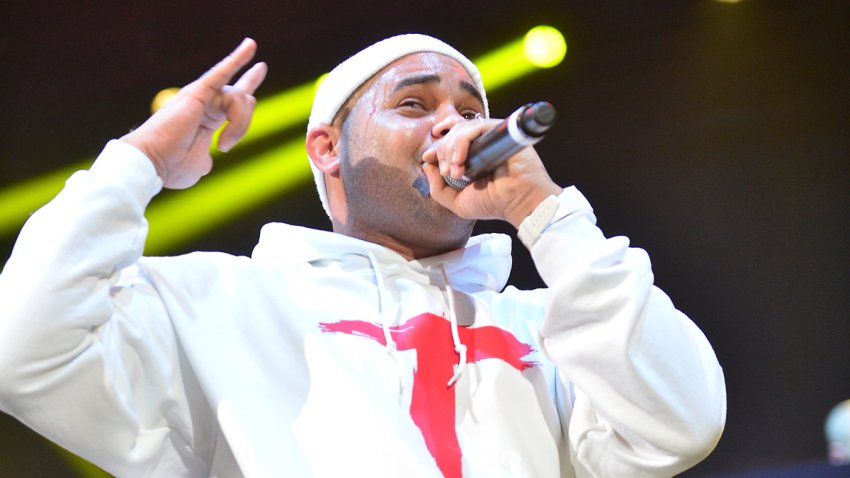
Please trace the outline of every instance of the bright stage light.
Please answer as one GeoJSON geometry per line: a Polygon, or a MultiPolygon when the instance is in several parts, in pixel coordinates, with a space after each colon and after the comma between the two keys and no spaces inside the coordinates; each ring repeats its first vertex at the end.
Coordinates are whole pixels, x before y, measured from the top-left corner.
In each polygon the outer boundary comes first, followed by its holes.
{"type": "Polygon", "coordinates": [[[565,56],[567,51],[567,44],[562,34],[555,28],[548,26],[538,26],[529,31],[524,38],[524,52],[529,61],[536,66],[542,68],[551,68],[561,63],[565,56]]]}
{"type": "Polygon", "coordinates": [[[181,90],[177,87],[171,87],[162,90],[156,94],[152,102],[151,107],[151,113],[154,113],[160,109],[172,98],[181,90]]]}

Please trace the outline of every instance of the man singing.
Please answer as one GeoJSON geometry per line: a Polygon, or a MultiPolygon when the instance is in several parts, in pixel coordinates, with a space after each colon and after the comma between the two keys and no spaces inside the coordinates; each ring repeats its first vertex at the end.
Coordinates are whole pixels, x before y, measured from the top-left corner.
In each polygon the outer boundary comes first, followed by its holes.
{"type": "Polygon", "coordinates": [[[447,186],[444,177],[462,178],[470,142],[500,123],[489,118],[486,94],[475,65],[451,46],[425,35],[401,35],[373,44],[334,68],[317,91],[306,137],[306,149],[333,233],[277,223],[265,225],[251,258],[204,252],[175,257],[143,257],[146,204],[163,188],[190,188],[213,167],[209,152],[213,132],[227,122],[217,145],[226,152],[246,132],[267,66],[259,62],[229,83],[254,56],[256,44],[248,39],[133,132],[108,143],[90,170],[74,173],[62,192],[28,221],[0,278],[0,408],[64,447],[118,476],[190,477],[367,476],[394,477],[668,477],[695,465],[714,448],[725,424],[726,399],[723,375],[712,348],[698,328],[655,286],[648,256],[623,237],[604,238],[586,198],[575,188],[555,184],[532,147],[526,148],[462,191],[447,186]],[[527,292],[505,285],[510,269],[510,239],[503,235],[470,236],[477,219],[503,220],[515,226],[547,287],[527,292]]]}

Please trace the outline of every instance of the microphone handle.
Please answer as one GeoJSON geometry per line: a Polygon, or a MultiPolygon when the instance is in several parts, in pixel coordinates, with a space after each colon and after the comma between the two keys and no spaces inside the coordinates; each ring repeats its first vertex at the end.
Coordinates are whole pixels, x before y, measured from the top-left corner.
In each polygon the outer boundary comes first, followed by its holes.
{"type": "Polygon", "coordinates": [[[470,144],[465,165],[465,176],[459,180],[449,177],[444,178],[451,187],[460,190],[475,180],[489,174],[505,161],[526,147],[533,145],[540,141],[554,122],[555,112],[551,104],[544,102],[538,102],[520,107],[506,119],[494,128],[476,139],[470,144]]]}
{"type": "Polygon", "coordinates": [[[509,118],[471,143],[468,150],[467,159],[465,163],[465,177],[473,181],[488,174],[498,167],[504,160],[514,155],[532,143],[524,144],[505,131],[510,129],[509,125],[513,122],[513,118],[509,118]]]}

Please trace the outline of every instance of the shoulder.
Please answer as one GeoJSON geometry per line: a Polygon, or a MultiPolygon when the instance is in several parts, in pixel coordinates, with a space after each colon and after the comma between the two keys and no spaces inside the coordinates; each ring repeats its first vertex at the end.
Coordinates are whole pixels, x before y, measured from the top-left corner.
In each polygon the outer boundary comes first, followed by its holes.
{"type": "MultiPolygon", "coordinates": [[[[208,287],[218,284],[225,286],[259,280],[274,272],[248,257],[220,252],[210,252],[205,251],[190,253],[178,256],[156,257],[144,257],[139,260],[134,275],[142,276],[146,280],[160,287],[191,287],[195,285],[202,285],[208,287]]],[[[134,277],[133,271],[125,271],[122,275],[122,279],[134,277]]]]}

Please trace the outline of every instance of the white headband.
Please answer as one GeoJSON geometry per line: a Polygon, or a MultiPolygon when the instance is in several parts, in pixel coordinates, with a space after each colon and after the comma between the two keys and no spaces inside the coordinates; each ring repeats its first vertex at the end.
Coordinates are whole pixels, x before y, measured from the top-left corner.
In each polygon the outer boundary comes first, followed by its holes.
{"type": "MultiPolygon", "coordinates": [[[[405,55],[421,52],[432,52],[445,55],[456,60],[465,68],[482,97],[486,117],[490,117],[485,91],[477,67],[467,58],[453,47],[435,38],[420,34],[404,34],[382,40],[362,50],[335,67],[322,81],[317,89],[307,128],[308,132],[319,124],[330,125],[341,107],[359,87],[386,66],[405,55]]],[[[323,173],[310,161],[318,193],[324,209],[330,218],[331,215],[323,173]]]]}

